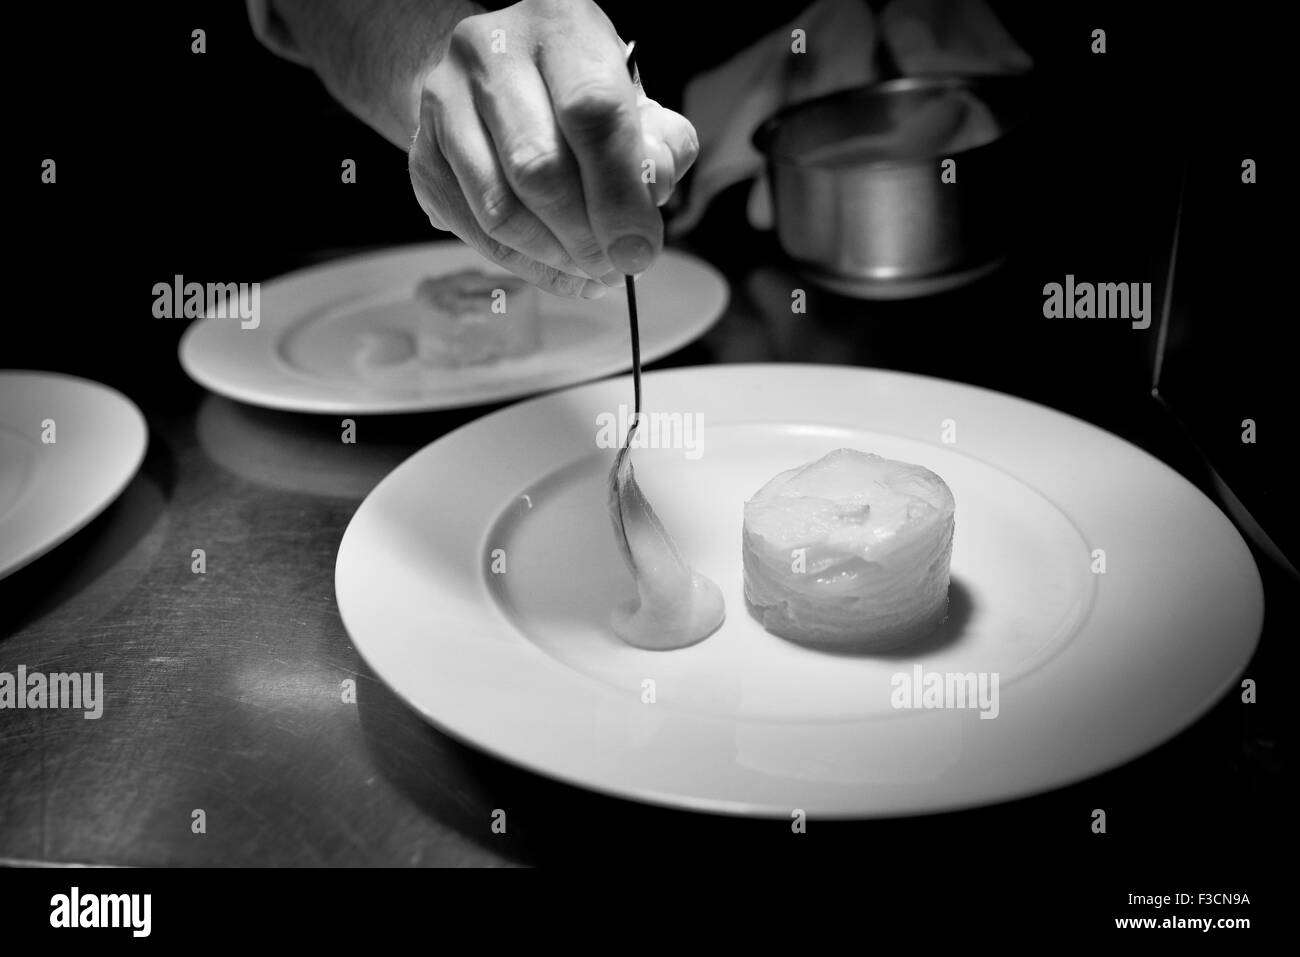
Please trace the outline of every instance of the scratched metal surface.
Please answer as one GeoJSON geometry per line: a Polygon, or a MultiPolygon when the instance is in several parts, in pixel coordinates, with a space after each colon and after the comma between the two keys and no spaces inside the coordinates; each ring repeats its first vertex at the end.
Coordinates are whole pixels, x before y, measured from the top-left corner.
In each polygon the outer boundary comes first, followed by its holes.
{"type": "MultiPolygon", "coordinates": [[[[150,451],[139,475],[102,517],[50,554],[0,584],[0,669],[103,671],[108,699],[98,721],[67,710],[9,711],[0,716],[0,860],[123,865],[498,865],[620,862],[675,853],[800,861],[911,853],[908,849],[995,832],[1007,853],[1078,852],[1087,829],[1066,827],[1082,808],[1121,806],[1146,847],[1177,841],[1208,802],[1221,809],[1215,840],[1259,846],[1252,821],[1270,818],[1258,810],[1278,793],[1270,727],[1227,700],[1181,737],[1125,768],[1039,798],[928,819],[815,825],[805,844],[791,844],[788,826],[675,812],[587,794],[490,759],[427,726],[366,670],[342,626],[333,599],[334,560],[341,534],[365,494],[395,465],[428,442],[487,410],[358,420],[358,444],[340,443],[338,419],[259,411],[203,393],[165,360],[180,330],[168,328],[150,375],[105,374],[143,406],[150,428],[150,451]],[[190,570],[195,547],[206,552],[206,574],[190,570]],[[506,834],[491,831],[494,809],[506,810],[506,834]],[[343,701],[342,682],[356,681],[356,704],[343,701]],[[206,814],[206,834],[191,830],[196,808],[206,814]],[[1201,796],[1180,812],[1186,792],[1201,796]]],[[[1141,400],[1140,360],[1117,347],[1124,337],[1031,329],[1038,349],[1072,349],[1074,365],[1025,364],[968,317],[995,313],[1013,338],[1039,309],[1038,284],[1008,268],[970,289],[922,301],[868,307],[809,289],[807,313],[791,313],[791,288],[808,286],[776,266],[755,267],[752,249],[742,263],[715,255],[733,285],[724,320],[703,340],[656,366],[768,359],[881,365],[975,381],[1057,405],[1125,434],[1185,469],[1171,432],[1141,400]],[[1133,388],[1092,389],[1098,369],[1133,388]]]]}

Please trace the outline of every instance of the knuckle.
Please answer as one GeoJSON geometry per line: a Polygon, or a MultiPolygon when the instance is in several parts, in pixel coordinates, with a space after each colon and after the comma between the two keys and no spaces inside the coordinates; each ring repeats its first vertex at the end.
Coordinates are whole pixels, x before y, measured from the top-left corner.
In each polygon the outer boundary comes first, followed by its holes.
{"type": "Polygon", "coordinates": [[[584,268],[593,266],[598,267],[604,267],[601,271],[607,271],[612,267],[607,258],[601,245],[594,235],[589,232],[571,243],[571,254],[575,262],[584,268]]]}
{"type": "Polygon", "coordinates": [[[447,53],[456,61],[463,64],[474,64],[482,61],[491,41],[490,26],[483,15],[477,15],[464,18],[458,22],[452,30],[448,42],[447,53]]]}
{"type": "Polygon", "coordinates": [[[557,115],[564,127],[573,134],[590,139],[603,139],[620,130],[630,119],[630,110],[622,95],[610,84],[593,82],[585,84],[568,93],[557,106],[557,115]]]}
{"type": "Polygon", "coordinates": [[[492,237],[501,237],[508,234],[520,208],[518,202],[508,189],[498,187],[485,192],[478,205],[478,216],[483,232],[492,237]]]}
{"type": "Polygon", "coordinates": [[[515,251],[504,244],[489,237],[484,243],[484,250],[491,259],[503,265],[511,264],[516,255],[515,251]]]}
{"type": "Polygon", "coordinates": [[[688,124],[682,148],[682,159],[681,166],[683,172],[692,165],[699,156],[700,148],[698,135],[693,126],[688,124]]]}
{"type": "Polygon", "coordinates": [[[484,255],[508,269],[514,269],[521,257],[516,250],[486,234],[476,245],[484,255]]]}
{"type": "Polygon", "coordinates": [[[507,178],[519,191],[528,195],[546,199],[552,198],[564,189],[565,182],[563,158],[557,150],[534,143],[525,143],[509,149],[503,161],[503,168],[507,178]]]}
{"type": "Polygon", "coordinates": [[[546,271],[543,287],[559,295],[572,298],[578,296],[585,284],[586,280],[549,267],[544,267],[546,271]]]}
{"type": "Polygon", "coordinates": [[[586,280],[538,262],[515,249],[490,237],[484,237],[476,245],[482,253],[503,267],[531,284],[562,296],[577,297],[586,280]]]}
{"type": "Polygon", "coordinates": [[[527,9],[530,16],[550,29],[562,29],[573,22],[577,11],[572,0],[524,0],[519,6],[527,9]]]}

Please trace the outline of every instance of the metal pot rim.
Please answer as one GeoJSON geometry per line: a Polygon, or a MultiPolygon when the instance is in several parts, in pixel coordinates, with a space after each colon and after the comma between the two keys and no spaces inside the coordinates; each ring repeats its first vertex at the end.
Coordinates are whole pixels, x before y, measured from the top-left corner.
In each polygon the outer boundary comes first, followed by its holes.
{"type": "MultiPolygon", "coordinates": [[[[897,78],[835,91],[785,106],[764,120],[751,136],[752,145],[771,163],[801,169],[840,169],[833,164],[804,160],[774,151],[770,147],[778,129],[796,114],[841,100],[847,100],[867,95],[886,95],[914,90],[937,89],[968,89],[977,93],[982,88],[1014,89],[1027,83],[1030,72],[981,76],[921,76],[897,78]]],[[[1023,123],[1023,116],[1018,116],[1000,129],[998,136],[991,141],[955,152],[895,159],[870,160],[855,165],[855,169],[890,168],[905,167],[931,161],[940,157],[960,157],[993,147],[1023,123]]]]}

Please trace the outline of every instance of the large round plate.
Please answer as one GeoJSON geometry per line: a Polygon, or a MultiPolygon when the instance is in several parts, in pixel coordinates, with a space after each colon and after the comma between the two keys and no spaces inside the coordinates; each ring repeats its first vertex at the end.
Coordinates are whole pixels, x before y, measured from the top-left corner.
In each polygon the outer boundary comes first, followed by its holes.
{"type": "MultiPolygon", "coordinates": [[[[193,323],[180,341],[180,360],[188,375],[211,391],[242,402],[275,409],[313,413],[360,414],[417,412],[477,405],[525,396],[630,369],[625,293],[617,288],[600,300],[573,300],[539,294],[542,348],[530,356],[453,369],[426,368],[411,360],[386,368],[362,365],[363,352],[376,346],[370,332],[411,327],[419,313],[410,295],[421,279],[467,268],[492,272],[495,268],[472,249],[458,242],[438,242],[342,259],[282,276],[260,286],[256,319],[206,317],[193,323]]],[[[711,266],[681,252],[666,250],[653,268],[636,281],[642,351],[645,363],[669,354],[701,336],[720,317],[728,298],[726,281],[711,266]]],[[[243,302],[244,315],[252,316],[251,295],[243,302]]]]}
{"type": "Polygon", "coordinates": [[[31,562],[78,531],[113,502],[137,472],[147,448],[147,426],[137,407],[120,393],[99,383],[60,374],[6,370],[0,373],[0,578],[31,562]]]}
{"type": "Polygon", "coordinates": [[[571,389],[495,412],[436,441],[399,466],[363,502],[342,539],[335,588],[344,624],[373,671],[434,725],[505,760],[573,784],[638,800],[703,810],[760,815],[876,816],[938,811],[1011,799],[1093,775],[1151,749],[1194,721],[1231,686],[1253,653],[1262,623],[1262,588],[1248,548],[1222,513],[1186,480],[1143,451],[1081,420],[1002,394],[937,379],[842,367],[774,365],[674,369],[645,377],[645,408],[681,417],[659,419],[658,446],[634,452],[639,481],[690,562],[722,586],[728,617],[718,633],[690,649],[655,653],[624,646],[608,632],[607,613],[632,587],[613,543],[603,484],[614,453],[599,430],[632,394],[626,377],[571,389]],[[957,500],[950,620],[933,638],[886,656],[840,655],[801,648],[764,632],[744,607],[741,573],[742,503],[775,474],[845,445],[925,465],[944,477],[957,500]],[[928,698],[921,692],[937,680],[951,687],[951,698],[928,698]],[[980,689],[986,694],[959,704],[958,687],[980,689]]]}

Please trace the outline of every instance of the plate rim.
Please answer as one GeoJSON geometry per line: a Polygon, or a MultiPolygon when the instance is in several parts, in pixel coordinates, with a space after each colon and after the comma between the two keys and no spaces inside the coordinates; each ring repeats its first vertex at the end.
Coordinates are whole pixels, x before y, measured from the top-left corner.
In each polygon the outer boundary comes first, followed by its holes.
{"type": "MultiPolygon", "coordinates": [[[[593,373],[575,371],[576,378],[542,387],[501,388],[487,398],[467,398],[444,400],[414,399],[385,399],[369,404],[345,400],[297,400],[267,391],[256,398],[210,374],[196,355],[194,342],[211,323],[223,321],[206,316],[189,321],[177,344],[177,356],[182,369],[193,382],[211,392],[242,404],[279,411],[318,415],[398,415],[460,410],[529,399],[622,373],[631,368],[631,360],[608,371],[593,373]]],[[[708,310],[709,317],[647,348],[643,342],[643,363],[647,365],[668,357],[708,333],[725,314],[732,297],[730,283],[717,267],[690,250],[667,245],[660,257],[671,257],[690,267],[699,269],[715,287],[720,297],[717,306],[708,310]]],[[[458,254],[477,252],[458,240],[445,239],[408,243],[367,250],[308,265],[260,281],[263,294],[269,286],[305,280],[349,266],[360,267],[366,263],[414,253],[420,250],[445,250],[458,254]]],[[[500,268],[479,254],[484,268],[500,268]]]]}
{"type": "Polygon", "coordinates": [[[95,496],[104,500],[86,511],[70,523],[62,523],[64,530],[38,549],[7,566],[0,564],[0,580],[7,578],[48,554],[81,531],[117,501],[139,472],[149,448],[149,430],[147,421],[137,404],[118,389],[98,381],[67,373],[23,368],[7,368],[0,368],[0,378],[12,375],[21,375],[50,380],[61,380],[92,392],[97,392],[119,402],[120,408],[128,412],[133,426],[138,427],[139,437],[134,454],[128,457],[133,463],[120,477],[107,485],[112,491],[105,496],[95,496]]]}
{"type": "MultiPolygon", "coordinates": [[[[1231,541],[1248,561],[1252,608],[1255,612],[1248,639],[1242,639],[1242,668],[1217,681],[1195,704],[1178,709],[1181,716],[1150,737],[1113,750],[1109,758],[1091,763],[1037,785],[1017,785],[1004,796],[989,798],[977,794],[911,809],[819,809],[815,815],[821,819],[860,820],[930,815],[1006,803],[1057,790],[1100,775],[1138,759],[1186,732],[1217,704],[1249,666],[1259,644],[1265,610],[1262,580],[1253,554],[1232,519],[1207,494],[1166,462],[1129,440],[1074,415],[1036,401],[983,386],[910,372],[841,364],[795,363],[723,363],[715,365],[681,367],[646,373],[647,379],[700,374],[721,370],[772,375],[773,367],[805,375],[833,370],[847,374],[909,380],[915,385],[969,390],[1003,402],[1009,401],[1067,421],[1151,464],[1192,494],[1199,505],[1210,507],[1235,534],[1231,541]]],[[[455,728],[418,699],[384,677],[348,623],[342,596],[343,558],[350,536],[368,500],[377,495],[394,476],[439,443],[482,426],[485,421],[519,415],[519,407],[556,401],[560,393],[607,388],[616,381],[631,382],[626,374],[595,382],[580,383],[508,406],[461,425],[422,447],[393,469],[359,505],[341,538],[336,560],[335,588],[338,611],[355,649],[377,679],[402,702],[443,733],[461,743],[528,772],[590,792],[651,805],[720,815],[777,819],[789,814],[766,804],[665,791],[605,782],[547,766],[530,756],[511,753],[494,743],[455,728]]],[[[1049,500],[1075,528],[1079,528],[1076,517],[1059,504],[1048,491],[1023,477],[1007,472],[1049,500]]],[[[705,716],[708,721],[743,725],[745,718],[705,716]]],[[[962,453],[1005,472],[1006,468],[981,456],[962,453]]],[[[522,637],[522,643],[537,654],[546,654],[522,637]]],[[[844,719],[842,726],[859,725],[861,719],[844,719]]],[[[955,713],[938,712],[940,720],[955,713]]]]}

